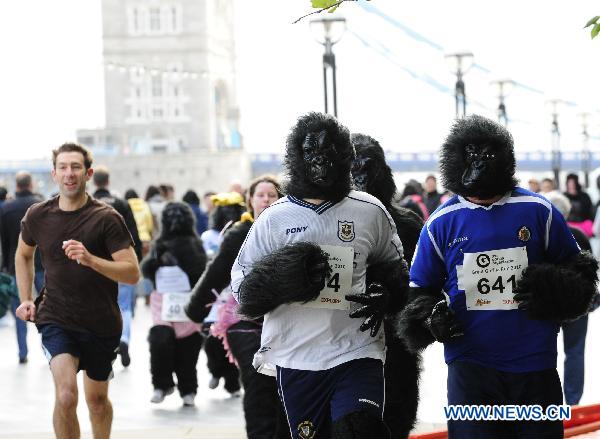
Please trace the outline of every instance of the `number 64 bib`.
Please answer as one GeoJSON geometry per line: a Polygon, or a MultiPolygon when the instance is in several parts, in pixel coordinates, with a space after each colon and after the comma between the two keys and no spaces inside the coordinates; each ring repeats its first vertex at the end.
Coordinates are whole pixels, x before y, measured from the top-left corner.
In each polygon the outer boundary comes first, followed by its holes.
{"type": "Polygon", "coordinates": [[[345,298],[345,294],[351,294],[352,284],[354,253],[353,247],[348,247],[325,245],[320,245],[321,249],[330,255],[328,261],[332,271],[331,276],[326,279],[325,286],[316,299],[302,305],[313,308],[322,308],[344,310],[348,311],[350,308],[350,303],[345,298]]]}
{"type": "Polygon", "coordinates": [[[526,246],[506,249],[494,250],[476,253],[464,253],[463,266],[457,266],[458,289],[465,291],[467,310],[509,310],[518,308],[518,304],[513,297],[517,281],[521,278],[523,270],[528,266],[528,260],[526,246]]]}

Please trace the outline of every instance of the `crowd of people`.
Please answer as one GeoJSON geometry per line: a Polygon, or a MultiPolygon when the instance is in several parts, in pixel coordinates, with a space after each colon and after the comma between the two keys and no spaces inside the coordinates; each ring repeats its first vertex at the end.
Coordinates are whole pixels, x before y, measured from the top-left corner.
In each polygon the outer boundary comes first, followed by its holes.
{"type": "MultiPolygon", "coordinates": [[[[595,287],[597,264],[591,255],[590,237],[600,236],[600,216],[574,173],[567,176],[565,193],[559,193],[552,179],[529,180],[529,191],[517,186],[512,138],[502,126],[476,115],[456,122],[441,149],[440,174],[446,192],[439,189],[436,175],[428,175],[422,183],[411,179],[398,191],[382,148],[374,137],[351,133],[333,117],[312,112],[300,118],[287,139],[285,155],[286,181],[265,174],[244,185],[237,181],[224,191],[188,189],[178,202],[172,184],[149,185],[143,198],[130,188],[121,197],[110,188],[110,169],[94,165],[90,152],[82,145],[67,143],[54,150],[52,176],[60,192],[46,200],[35,192],[31,173],[18,172],[14,198],[0,187],[0,233],[2,257],[0,290],[16,320],[19,364],[27,363],[27,321],[35,323],[57,388],[53,424],[58,438],[79,437],[77,372],[84,369],[84,391],[95,438],[109,437],[113,418],[107,388],[117,354],[125,368],[133,361],[129,348],[136,301],[151,308],[152,323],[147,336],[150,356],[149,402],[159,404],[177,388],[184,406],[193,406],[198,392],[198,358],[204,348],[212,389],[222,384],[233,397],[242,394],[247,438],[406,438],[416,422],[421,351],[433,341],[444,343],[448,375],[448,404],[561,404],[577,405],[583,393],[587,316],[599,303],[595,287]],[[556,373],[555,334],[562,327],[566,358],[562,389],[556,373]],[[497,259],[516,261],[505,274],[489,280],[476,268],[497,264],[497,259]]],[[[562,425],[552,422],[506,424],[448,420],[451,438],[560,437],[562,425]]]]}

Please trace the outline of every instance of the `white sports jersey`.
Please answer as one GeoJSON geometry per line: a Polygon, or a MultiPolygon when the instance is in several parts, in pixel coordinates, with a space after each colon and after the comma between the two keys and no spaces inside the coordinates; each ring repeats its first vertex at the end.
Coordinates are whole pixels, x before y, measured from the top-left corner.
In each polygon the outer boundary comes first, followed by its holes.
{"type": "Polygon", "coordinates": [[[369,265],[385,261],[398,260],[404,253],[393,222],[388,212],[376,198],[364,192],[352,191],[344,199],[335,204],[329,201],[317,205],[289,196],[280,199],[264,211],[253,225],[232,268],[232,289],[236,296],[243,278],[261,258],[286,245],[296,242],[314,242],[328,252],[332,273],[318,299],[306,304],[296,303],[283,305],[265,316],[261,341],[261,348],[254,358],[254,365],[261,373],[274,374],[275,366],[305,370],[325,370],[354,359],[365,358],[385,359],[385,342],[382,330],[377,337],[371,337],[369,331],[361,332],[359,328],[364,319],[348,317],[349,312],[361,305],[345,301],[344,294],[364,294],[366,286],[366,270],[369,265]]]}

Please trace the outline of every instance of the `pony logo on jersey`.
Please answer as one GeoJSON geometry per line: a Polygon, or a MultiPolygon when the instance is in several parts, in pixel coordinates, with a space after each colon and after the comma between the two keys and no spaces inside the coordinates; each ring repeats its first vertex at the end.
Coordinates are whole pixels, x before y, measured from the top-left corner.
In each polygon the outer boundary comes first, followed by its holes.
{"type": "Polygon", "coordinates": [[[353,241],[355,237],[354,226],[354,222],[350,221],[338,221],[338,237],[341,241],[345,242],[349,242],[353,241]]]}
{"type": "Polygon", "coordinates": [[[316,433],[316,431],[312,422],[310,421],[302,421],[298,426],[299,439],[313,439],[316,433]]]}
{"type": "Polygon", "coordinates": [[[529,229],[525,226],[523,226],[519,229],[518,234],[518,239],[524,242],[529,241],[531,237],[531,233],[529,229]]]}

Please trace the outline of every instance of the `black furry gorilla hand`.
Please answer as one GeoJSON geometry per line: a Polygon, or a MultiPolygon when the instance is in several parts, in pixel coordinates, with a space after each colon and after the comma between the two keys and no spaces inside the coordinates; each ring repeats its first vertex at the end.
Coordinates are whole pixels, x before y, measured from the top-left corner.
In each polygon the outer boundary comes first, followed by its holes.
{"type": "Polygon", "coordinates": [[[366,317],[360,328],[361,332],[369,329],[372,337],[376,336],[381,326],[390,298],[390,293],[384,286],[379,283],[371,283],[364,294],[351,294],[344,296],[348,300],[364,305],[348,315],[352,318],[357,318],[366,317]]]}
{"type": "Polygon", "coordinates": [[[370,266],[367,271],[367,291],[363,294],[352,294],[346,295],[346,299],[364,305],[350,314],[351,318],[367,317],[359,329],[362,331],[371,330],[371,336],[376,336],[383,320],[386,316],[396,313],[403,307],[407,300],[408,290],[408,266],[405,259],[394,260],[370,266]]]}
{"type": "Polygon", "coordinates": [[[445,300],[440,300],[434,307],[429,317],[425,322],[426,326],[437,341],[443,343],[451,341],[452,339],[463,335],[463,331],[461,326],[455,319],[454,313],[448,306],[445,300]]]}
{"type": "Polygon", "coordinates": [[[285,246],[266,256],[256,263],[253,268],[240,285],[239,294],[240,305],[238,313],[253,319],[258,318],[273,310],[282,304],[294,302],[307,302],[316,298],[325,286],[325,281],[332,272],[328,262],[328,255],[317,244],[306,242],[301,242],[285,246]]]}
{"type": "Polygon", "coordinates": [[[581,252],[570,262],[562,265],[544,264],[529,265],[524,271],[522,277],[517,284],[514,299],[519,302],[519,309],[526,311],[532,319],[549,320],[558,322],[575,319],[588,312],[596,292],[598,263],[589,252],[581,252]]]}

